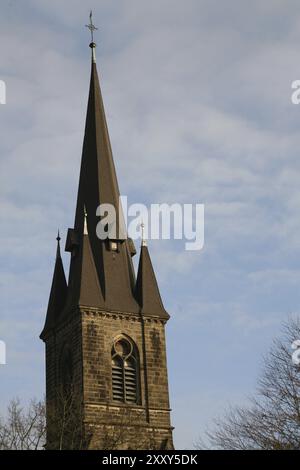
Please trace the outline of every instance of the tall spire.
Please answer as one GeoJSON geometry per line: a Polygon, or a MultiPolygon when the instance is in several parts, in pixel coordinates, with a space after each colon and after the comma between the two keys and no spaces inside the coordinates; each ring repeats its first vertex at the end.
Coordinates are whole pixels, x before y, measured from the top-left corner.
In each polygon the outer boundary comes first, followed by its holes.
{"type": "Polygon", "coordinates": [[[67,293],[67,284],[62,261],[60,250],[60,235],[58,230],[57,241],[56,258],[49,300],[45,324],[44,328],[40,336],[42,340],[48,332],[50,330],[54,327],[58,321],[63,309],[65,305],[67,293]]]}
{"type": "MultiPolygon", "coordinates": [[[[68,303],[86,305],[113,310],[128,312],[138,312],[138,307],[134,295],[135,277],[131,258],[129,242],[125,237],[118,234],[119,226],[118,221],[123,218],[122,210],[119,205],[120,194],[114,164],[112,152],[96,64],[92,57],[90,86],[80,174],[74,229],[70,230],[67,240],[66,249],[72,253],[70,266],[68,303]],[[96,228],[100,218],[96,216],[96,210],[100,204],[110,204],[114,206],[117,218],[117,240],[101,240],[97,237],[96,228]],[[84,266],[90,266],[89,272],[85,271],[84,266]],[[92,279],[85,279],[92,274],[92,279]],[[91,290],[95,292],[91,295],[91,290]]],[[[91,31],[93,31],[93,25],[91,21],[91,31]]]]}

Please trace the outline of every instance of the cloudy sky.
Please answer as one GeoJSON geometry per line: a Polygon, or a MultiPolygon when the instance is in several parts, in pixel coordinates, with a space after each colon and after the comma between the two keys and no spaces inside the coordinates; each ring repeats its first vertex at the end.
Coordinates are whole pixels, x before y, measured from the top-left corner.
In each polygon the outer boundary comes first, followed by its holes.
{"type": "MultiPolygon", "coordinates": [[[[291,82],[300,78],[300,6],[298,0],[227,0],[222,2],[214,0],[90,0],[89,4],[78,0],[0,0],[0,78],[7,84],[7,105],[0,105],[0,303],[0,338],[7,343],[7,366],[0,366],[0,411],[4,409],[11,397],[18,395],[25,400],[44,395],[44,344],[38,339],[44,321],[53,269],[57,227],[61,229],[63,241],[67,230],[73,223],[90,72],[89,36],[85,26],[91,6],[97,26],[98,68],[121,191],[132,202],[205,203],[205,248],[198,252],[185,252],[184,241],[152,241],[149,245],[165,305],[171,316],[167,329],[170,392],[176,448],[190,448],[213,419],[229,404],[242,404],[254,390],[263,355],[289,315],[298,313],[300,304],[300,107],[291,103],[291,82]]],[[[70,259],[64,256],[66,268],[70,259]]]]}

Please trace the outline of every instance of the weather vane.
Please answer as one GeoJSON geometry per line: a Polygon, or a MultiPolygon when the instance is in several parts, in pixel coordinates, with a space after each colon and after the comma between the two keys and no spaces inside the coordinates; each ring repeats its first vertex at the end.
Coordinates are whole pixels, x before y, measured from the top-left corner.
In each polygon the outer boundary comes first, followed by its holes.
{"type": "Polygon", "coordinates": [[[93,23],[92,15],[93,17],[92,9],[90,12],[90,23],[87,25],[85,26],[90,30],[91,34],[91,39],[93,44],[94,42],[94,31],[98,30],[98,29],[93,23]]]}

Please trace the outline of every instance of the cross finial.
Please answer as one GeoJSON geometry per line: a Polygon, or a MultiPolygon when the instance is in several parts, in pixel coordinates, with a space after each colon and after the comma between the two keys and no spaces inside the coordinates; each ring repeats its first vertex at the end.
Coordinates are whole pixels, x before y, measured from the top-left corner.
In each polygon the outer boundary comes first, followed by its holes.
{"type": "Polygon", "coordinates": [[[84,235],[88,235],[87,219],[87,213],[85,205],[84,207],[84,235]]]}
{"type": "Polygon", "coordinates": [[[90,23],[87,25],[85,26],[90,30],[91,34],[91,43],[94,44],[94,31],[98,30],[98,28],[93,24],[93,20],[92,15],[93,17],[92,9],[90,12],[90,23]]]}
{"type": "Polygon", "coordinates": [[[57,244],[56,259],[60,258],[61,257],[60,250],[60,241],[61,239],[59,230],[58,228],[58,232],[56,240],[57,240],[57,244]]]}
{"type": "Polygon", "coordinates": [[[141,226],[141,232],[142,242],[142,246],[147,246],[147,243],[145,239],[145,225],[142,219],[141,226]]]}

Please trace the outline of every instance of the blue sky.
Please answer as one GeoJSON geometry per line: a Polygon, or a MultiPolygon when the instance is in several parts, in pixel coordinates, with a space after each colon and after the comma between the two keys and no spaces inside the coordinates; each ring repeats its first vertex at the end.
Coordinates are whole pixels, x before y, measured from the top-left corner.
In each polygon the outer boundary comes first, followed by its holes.
{"type": "MultiPolygon", "coordinates": [[[[89,8],[93,8],[95,21],[98,26],[97,43],[98,68],[121,191],[132,202],[205,203],[205,248],[199,252],[184,251],[184,241],[152,241],[149,246],[165,305],[171,316],[167,329],[169,376],[175,442],[176,448],[190,448],[207,426],[229,404],[242,404],[254,390],[262,356],[268,349],[281,324],[288,316],[300,312],[300,159],[300,107],[291,103],[291,82],[300,78],[300,7],[298,1],[184,0],[125,0],[80,2],[61,0],[2,0],[0,20],[0,79],[7,83],[7,105],[0,105],[0,339],[6,340],[8,365],[0,367],[0,411],[4,410],[10,398],[17,395],[26,400],[33,396],[42,397],[44,392],[44,345],[38,338],[44,321],[53,269],[57,228],[60,227],[64,243],[67,228],[73,225],[90,71],[89,35],[84,25],[88,22],[89,8]]],[[[66,269],[69,260],[64,256],[66,269]]]]}

